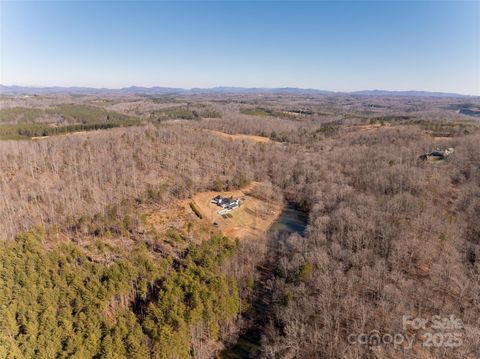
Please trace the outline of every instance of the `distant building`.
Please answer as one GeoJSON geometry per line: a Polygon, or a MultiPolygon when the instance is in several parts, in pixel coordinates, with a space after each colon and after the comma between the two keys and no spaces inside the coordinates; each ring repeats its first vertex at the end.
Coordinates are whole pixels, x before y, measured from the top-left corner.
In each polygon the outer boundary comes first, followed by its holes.
{"type": "Polygon", "coordinates": [[[454,148],[449,148],[441,149],[437,148],[437,149],[429,153],[420,156],[421,159],[425,160],[429,159],[436,160],[443,160],[454,152],[454,148]]]}
{"type": "Polygon", "coordinates": [[[240,200],[238,199],[228,198],[220,196],[217,196],[212,199],[212,203],[213,203],[223,208],[223,209],[227,209],[231,210],[238,207],[240,204],[240,200]]]}

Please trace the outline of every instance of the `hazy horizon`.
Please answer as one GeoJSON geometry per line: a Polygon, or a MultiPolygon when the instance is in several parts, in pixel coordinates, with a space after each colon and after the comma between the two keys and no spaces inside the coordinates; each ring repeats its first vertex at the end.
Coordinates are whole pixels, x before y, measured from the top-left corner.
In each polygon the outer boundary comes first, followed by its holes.
{"type": "Polygon", "coordinates": [[[132,88],[143,88],[147,89],[160,88],[170,88],[188,91],[190,90],[201,89],[209,90],[225,88],[240,89],[276,90],[283,89],[295,89],[309,91],[330,92],[333,94],[339,94],[346,93],[344,94],[359,92],[376,92],[374,91],[397,93],[412,92],[439,93],[474,97],[478,97],[479,95],[463,93],[442,91],[419,90],[407,89],[396,89],[374,88],[368,88],[360,90],[344,91],[337,91],[321,88],[309,88],[294,86],[272,87],[248,86],[237,86],[221,85],[209,87],[180,87],[157,85],[148,86],[136,85],[135,84],[126,86],[116,87],[107,87],[67,85],[65,86],[49,85],[35,86],[37,85],[9,84],[0,83],[0,86],[10,87],[31,88],[45,89],[54,88],[66,88],[64,89],[73,88],[85,89],[104,90],[114,90],[114,91],[132,88]]]}
{"type": "Polygon", "coordinates": [[[30,2],[16,3],[1,1],[1,23],[0,84],[33,87],[86,87],[115,89],[133,86],[148,87],[205,88],[222,87],[271,88],[292,87],[340,92],[371,90],[444,92],[478,96],[480,92],[480,53],[476,44],[480,43],[479,2],[390,2],[386,3],[358,2],[308,2],[300,3],[280,2],[146,2],[136,3],[90,2],[86,3],[30,2]]]}

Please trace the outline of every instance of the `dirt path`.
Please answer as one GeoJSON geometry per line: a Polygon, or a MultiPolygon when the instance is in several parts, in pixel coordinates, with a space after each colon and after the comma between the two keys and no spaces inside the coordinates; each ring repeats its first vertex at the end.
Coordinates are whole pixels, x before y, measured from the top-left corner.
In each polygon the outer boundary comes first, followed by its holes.
{"type": "Polygon", "coordinates": [[[46,139],[52,137],[61,137],[72,136],[83,135],[87,133],[87,131],[74,131],[76,132],[71,132],[63,134],[48,136],[37,136],[31,137],[31,140],[39,140],[46,139]]]}

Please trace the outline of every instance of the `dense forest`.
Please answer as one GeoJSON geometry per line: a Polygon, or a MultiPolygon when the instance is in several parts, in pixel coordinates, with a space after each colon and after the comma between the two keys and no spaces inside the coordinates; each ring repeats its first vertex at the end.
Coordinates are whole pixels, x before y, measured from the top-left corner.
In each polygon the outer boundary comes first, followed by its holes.
{"type": "Polygon", "coordinates": [[[5,245],[0,254],[1,297],[0,354],[8,358],[51,358],[62,357],[85,358],[145,358],[154,352],[154,357],[167,358],[197,356],[202,354],[201,347],[190,346],[190,339],[217,339],[221,334],[222,326],[233,320],[239,309],[239,298],[235,282],[220,273],[219,269],[223,261],[235,253],[235,244],[224,237],[215,237],[188,250],[184,258],[175,262],[164,259],[154,262],[140,245],[132,258],[119,260],[108,266],[93,262],[73,245],[63,244],[48,251],[41,245],[50,240],[40,229],[21,234],[13,241],[5,245]]]}
{"type": "Polygon", "coordinates": [[[252,308],[259,294],[266,296],[268,321],[262,329],[259,356],[267,358],[474,358],[480,354],[480,126],[477,118],[458,114],[454,109],[461,99],[430,99],[357,96],[280,96],[228,95],[181,97],[114,97],[107,99],[61,97],[56,99],[2,99],[4,106],[17,121],[3,121],[6,126],[95,126],[90,112],[99,110],[100,129],[76,135],[51,137],[35,141],[0,141],[0,318],[0,355],[6,358],[209,358],[217,355],[251,325],[252,308]],[[165,233],[149,230],[147,216],[186,201],[198,192],[240,189],[254,181],[262,184],[254,195],[265,200],[284,200],[308,212],[308,226],[305,235],[293,234],[276,238],[273,246],[269,235],[249,240],[226,237],[196,211],[181,230],[172,224],[165,233]],[[424,345],[426,329],[403,328],[402,317],[429,318],[433,316],[461,318],[462,326],[456,332],[462,345],[424,345]],[[407,334],[416,337],[411,347],[374,342],[352,343],[351,336],[370,332],[407,334]],[[437,148],[453,147],[451,156],[433,162],[418,157],[437,148]],[[52,109],[76,109],[64,122],[48,116],[52,109]],[[269,278],[262,278],[258,267],[268,265],[269,278]],[[240,138],[222,136],[218,133],[248,135],[240,138]],[[84,105],[90,110],[85,116],[77,110],[84,105]]]}

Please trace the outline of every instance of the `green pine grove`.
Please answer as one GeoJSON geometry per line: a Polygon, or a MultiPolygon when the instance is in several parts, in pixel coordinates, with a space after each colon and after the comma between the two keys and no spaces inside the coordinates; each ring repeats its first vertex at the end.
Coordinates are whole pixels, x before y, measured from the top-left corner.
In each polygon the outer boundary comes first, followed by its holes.
{"type": "Polygon", "coordinates": [[[221,274],[220,265],[236,252],[236,244],[223,236],[216,236],[199,245],[191,245],[183,259],[175,260],[171,258],[154,259],[140,246],[127,258],[117,260],[109,265],[92,261],[81,249],[71,244],[47,245],[45,232],[39,229],[20,234],[16,240],[4,243],[0,249],[0,358],[188,358],[195,354],[191,344],[191,328],[201,327],[201,338],[218,339],[222,325],[234,319],[239,310],[239,296],[235,281],[221,274]]]}

